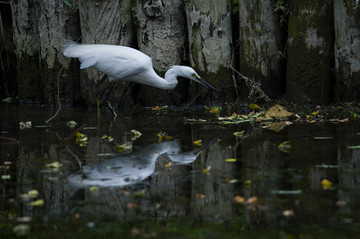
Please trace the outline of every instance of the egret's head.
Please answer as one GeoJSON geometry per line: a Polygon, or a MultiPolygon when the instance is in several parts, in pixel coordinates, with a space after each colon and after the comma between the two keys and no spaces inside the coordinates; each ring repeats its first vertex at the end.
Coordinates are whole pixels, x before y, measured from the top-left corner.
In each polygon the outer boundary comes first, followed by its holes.
{"type": "Polygon", "coordinates": [[[171,68],[176,68],[177,72],[178,70],[180,74],[179,75],[188,79],[193,80],[207,87],[213,91],[217,93],[219,93],[215,88],[199,76],[196,71],[192,68],[187,66],[174,66],[171,68]]]}

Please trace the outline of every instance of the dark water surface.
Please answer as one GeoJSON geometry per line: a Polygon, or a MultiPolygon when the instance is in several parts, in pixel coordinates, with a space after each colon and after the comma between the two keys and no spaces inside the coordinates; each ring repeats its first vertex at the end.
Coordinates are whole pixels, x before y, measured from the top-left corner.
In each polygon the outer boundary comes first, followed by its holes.
{"type": "Polygon", "coordinates": [[[214,118],[203,110],[185,113],[174,110],[153,111],[149,109],[138,109],[132,112],[122,112],[115,121],[109,112],[104,110],[99,118],[95,111],[82,108],[62,109],[59,115],[48,124],[44,123],[54,112],[45,107],[37,106],[19,106],[2,103],[0,107],[0,196],[0,222],[1,238],[12,238],[22,233],[32,238],[250,238],[360,238],[360,192],[358,184],[360,172],[360,149],[348,147],[360,145],[360,126],[358,120],[342,123],[294,123],[277,132],[255,122],[224,126],[217,123],[188,123],[185,118],[214,118]],[[85,124],[81,132],[88,137],[82,146],[71,136],[75,130],[85,124]],[[278,145],[285,141],[291,141],[291,149],[287,152],[279,150],[278,145]],[[158,132],[166,132],[172,139],[159,142],[158,132]],[[125,143],[132,144],[132,150],[119,152],[119,146],[125,143]],[[20,129],[20,121],[32,121],[32,128],[20,129]],[[133,140],[131,130],[138,130],[143,136],[133,140]],[[72,129],[65,125],[71,119],[79,123],[72,129]],[[232,133],[244,130],[244,138],[236,138],[232,133]],[[56,162],[62,165],[58,168],[52,168],[47,165],[56,162]],[[202,139],[202,146],[195,146],[192,141],[202,139]],[[36,190],[39,195],[29,196],[30,190],[36,190]],[[321,184],[326,178],[332,185],[321,184]],[[113,136],[111,143],[104,135],[113,136]]]}

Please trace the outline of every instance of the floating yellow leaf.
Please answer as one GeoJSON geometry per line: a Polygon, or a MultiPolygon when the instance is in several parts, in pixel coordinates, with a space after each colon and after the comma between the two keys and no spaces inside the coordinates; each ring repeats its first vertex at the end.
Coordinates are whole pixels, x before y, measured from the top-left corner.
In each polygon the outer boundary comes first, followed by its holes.
{"type": "Polygon", "coordinates": [[[170,168],[172,167],[172,162],[168,162],[170,163],[165,164],[165,167],[170,168]]]}
{"type": "Polygon", "coordinates": [[[64,165],[58,162],[52,162],[54,163],[46,164],[45,166],[46,168],[55,169],[57,170],[58,169],[64,165]]]}
{"type": "Polygon", "coordinates": [[[312,112],[311,115],[316,116],[320,113],[319,109],[318,111],[312,112]]]}
{"type": "Polygon", "coordinates": [[[38,199],[38,200],[31,202],[28,203],[29,206],[43,206],[44,204],[44,200],[42,199],[38,199]]]}
{"type": "Polygon", "coordinates": [[[212,107],[208,108],[210,107],[206,108],[209,109],[209,113],[213,113],[217,115],[218,116],[220,116],[220,113],[222,109],[223,108],[218,106],[214,106],[212,107]]]}
{"type": "Polygon", "coordinates": [[[246,186],[250,186],[252,182],[251,180],[247,180],[245,181],[244,182],[245,187],[246,186]]]}
{"type": "Polygon", "coordinates": [[[224,160],[227,162],[236,162],[236,159],[234,158],[229,158],[224,160]]]}
{"type": "Polygon", "coordinates": [[[249,107],[247,108],[254,110],[256,110],[260,108],[257,104],[251,104],[247,106],[249,107]]]}
{"type": "Polygon", "coordinates": [[[202,140],[201,139],[199,140],[193,141],[193,145],[194,144],[197,146],[201,146],[202,144],[202,140]]]}
{"type": "Polygon", "coordinates": [[[160,142],[164,140],[168,141],[173,139],[173,137],[166,134],[168,133],[164,132],[160,131],[162,132],[160,132],[156,135],[159,137],[158,142],[160,142]]]}
{"type": "Polygon", "coordinates": [[[79,132],[77,132],[76,135],[76,143],[81,143],[79,144],[86,142],[88,139],[86,135],[79,132]]]}
{"type": "Polygon", "coordinates": [[[131,151],[132,149],[132,144],[131,142],[127,142],[121,145],[116,146],[116,151],[118,152],[131,151]]]}
{"type": "Polygon", "coordinates": [[[331,189],[332,185],[332,182],[327,179],[323,179],[321,182],[322,188],[325,190],[331,189]]]}
{"type": "Polygon", "coordinates": [[[161,107],[159,106],[157,106],[151,109],[154,111],[157,111],[161,109],[161,107]]]}
{"type": "Polygon", "coordinates": [[[30,198],[34,198],[38,197],[39,193],[37,190],[32,190],[28,191],[28,194],[27,194],[30,198]]]}
{"type": "Polygon", "coordinates": [[[239,132],[234,132],[233,135],[237,137],[242,137],[245,131],[246,130],[243,130],[239,132]]]}
{"type": "Polygon", "coordinates": [[[203,170],[203,173],[210,173],[211,169],[211,168],[210,164],[206,169],[203,170]]]}
{"type": "Polygon", "coordinates": [[[245,198],[241,196],[238,195],[234,197],[234,201],[237,203],[244,204],[245,200],[245,198]]]}

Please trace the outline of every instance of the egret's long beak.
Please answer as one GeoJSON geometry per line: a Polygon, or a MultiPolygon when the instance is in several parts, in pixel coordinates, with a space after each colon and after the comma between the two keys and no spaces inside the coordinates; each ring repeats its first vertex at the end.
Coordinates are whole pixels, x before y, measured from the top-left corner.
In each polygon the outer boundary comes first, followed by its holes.
{"type": "Polygon", "coordinates": [[[203,79],[198,75],[194,75],[195,81],[196,81],[201,84],[207,87],[218,94],[219,94],[221,93],[217,90],[211,85],[203,79]]]}

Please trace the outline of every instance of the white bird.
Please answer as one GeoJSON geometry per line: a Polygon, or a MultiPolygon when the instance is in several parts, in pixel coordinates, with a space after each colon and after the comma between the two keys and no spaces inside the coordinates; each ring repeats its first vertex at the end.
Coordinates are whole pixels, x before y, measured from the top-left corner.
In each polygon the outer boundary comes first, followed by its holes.
{"type": "MultiPolygon", "coordinates": [[[[112,89],[114,85],[114,80],[119,80],[130,81],[155,87],[167,90],[175,88],[178,82],[177,77],[184,77],[206,86],[212,90],[218,93],[216,89],[200,77],[193,68],[186,66],[181,66],[177,65],[173,66],[165,73],[165,77],[163,78],[157,75],[153,68],[152,61],[150,57],[139,51],[130,47],[113,45],[97,44],[79,44],[71,41],[67,41],[64,46],[64,56],[73,58],[77,58],[81,61],[80,69],[92,67],[106,74],[109,78],[110,83],[109,85],[100,96],[106,91],[112,89]]],[[[115,115],[116,115],[109,102],[108,103],[109,107],[115,115]]]]}

